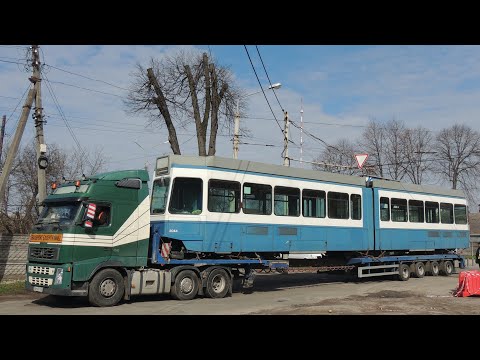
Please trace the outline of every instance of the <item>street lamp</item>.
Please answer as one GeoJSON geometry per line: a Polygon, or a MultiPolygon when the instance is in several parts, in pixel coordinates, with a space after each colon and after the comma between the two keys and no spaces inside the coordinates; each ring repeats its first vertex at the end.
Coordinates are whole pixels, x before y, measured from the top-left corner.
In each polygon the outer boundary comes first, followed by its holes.
{"type": "MultiPolygon", "coordinates": [[[[239,140],[239,123],[240,119],[239,106],[239,100],[259,93],[263,91],[264,90],[260,90],[249,94],[247,94],[238,98],[236,104],[236,108],[235,121],[234,128],[233,149],[233,158],[236,159],[238,158],[239,140]]],[[[270,90],[278,89],[281,87],[281,83],[276,83],[271,85],[266,89],[272,89],[270,90]]]]}

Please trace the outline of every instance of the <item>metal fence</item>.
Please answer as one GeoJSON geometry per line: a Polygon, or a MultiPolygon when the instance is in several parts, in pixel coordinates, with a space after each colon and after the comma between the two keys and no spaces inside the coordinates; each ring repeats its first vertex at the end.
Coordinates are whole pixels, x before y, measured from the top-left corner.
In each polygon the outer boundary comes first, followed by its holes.
{"type": "Polygon", "coordinates": [[[23,280],[25,277],[25,265],[27,261],[27,256],[29,235],[10,235],[0,234],[0,282],[11,280],[23,280]]]}

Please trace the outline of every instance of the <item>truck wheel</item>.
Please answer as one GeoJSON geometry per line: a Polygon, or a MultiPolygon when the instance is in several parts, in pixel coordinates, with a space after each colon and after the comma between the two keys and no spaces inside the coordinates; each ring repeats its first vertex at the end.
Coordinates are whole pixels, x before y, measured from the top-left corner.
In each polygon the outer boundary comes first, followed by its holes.
{"type": "Polygon", "coordinates": [[[223,269],[218,268],[211,271],[208,277],[206,285],[206,293],[208,297],[213,298],[221,298],[225,297],[229,290],[230,286],[230,277],[227,272],[223,269]]]}
{"type": "Polygon", "coordinates": [[[194,271],[190,270],[183,270],[177,275],[175,279],[175,283],[172,285],[170,294],[174,299],[181,300],[191,300],[195,298],[198,292],[199,288],[199,281],[198,277],[194,271]]]}
{"type": "Polygon", "coordinates": [[[423,278],[425,275],[425,267],[423,263],[421,262],[416,262],[414,266],[414,277],[419,278],[423,278]]]}
{"type": "Polygon", "coordinates": [[[451,261],[447,260],[440,263],[440,274],[447,276],[451,275],[453,272],[453,264],[451,261]]]}
{"type": "Polygon", "coordinates": [[[430,272],[431,276],[438,276],[439,274],[440,269],[439,268],[439,263],[435,261],[432,261],[430,265],[430,272]]]}
{"type": "Polygon", "coordinates": [[[88,300],[94,306],[102,307],[113,306],[115,305],[123,298],[125,289],[124,280],[121,274],[117,270],[111,269],[103,269],[95,275],[89,285],[88,300]]]}
{"type": "Polygon", "coordinates": [[[399,267],[399,272],[398,276],[399,280],[403,281],[407,281],[410,277],[410,267],[406,264],[400,264],[399,267]]]}

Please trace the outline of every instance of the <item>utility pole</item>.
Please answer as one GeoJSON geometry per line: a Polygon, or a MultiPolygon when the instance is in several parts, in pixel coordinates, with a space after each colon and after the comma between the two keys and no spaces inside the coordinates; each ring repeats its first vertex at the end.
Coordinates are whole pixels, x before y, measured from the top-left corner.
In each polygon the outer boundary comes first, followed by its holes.
{"type": "Polygon", "coordinates": [[[32,105],[36,93],[35,89],[30,89],[27,96],[17,128],[14,137],[10,146],[8,150],[7,156],[2,172],[0,176],[0,202],[4,202],[4,193],[6,186],[13,164],[13,162],[16,156],[18,149],[25,127],[32,105]]]}
{"type": "Polygon", "coordinates": [[[43,122],[43,111],[41,95],[41,81],[40,66],[39,45],[32,45],[32,57],[33,75],[31,79],[35,86],[36,93],[35,104],[35,111],[34,115],[36,134],[37,165],[38,187],[38,203],[41,204],[46,196],[46,167],[40,165],[40,159],[41,157],[45,158],[46,149],[46,145],[44,141],[43,122]]]}
{"type": "Polygon", "coordinates": [[[303,164],[303,98],[301,98],[301,109],[300,114],[301,112],[300,123],[301,124],[300,131],[300,160],[302,169],[304,167],[303,164]]]}
{"type": "Polygon", "coordinates": [[[285,166],[289,166],[290,164],[290,162],[288,154],[289,131],[289,123],[288,114],[285,110],[285,114],[284,121],[285,119],[284,138],[284,150],[283,155],[284,153],[284,158],[283,165],[285,166]]]}
{"type": "Polygon", "coordinates": [[[2,155],[3,149],[4,137],[5,133],[6,119],[6,115],[3,115],[1,128],[0,135],[0,160],[2,155]]]}
{"type": "Polygon", "coordinates": [[[235,117],[234,128],[233,148],[233,157],[234,159],[238,159],[239,144],[239,123],[240,119],[239,108],[239,100],[237,100],[235,117]]]}

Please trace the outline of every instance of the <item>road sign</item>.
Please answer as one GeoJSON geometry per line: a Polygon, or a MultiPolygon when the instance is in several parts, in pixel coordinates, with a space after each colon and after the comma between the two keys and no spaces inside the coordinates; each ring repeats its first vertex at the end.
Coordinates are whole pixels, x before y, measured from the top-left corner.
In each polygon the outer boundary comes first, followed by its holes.
{"type": "Polygon", "coordinates": [[[362,168],[368,157],[368,154],[356,154],[355,157],[357,161],[358,165],[358,168],[362,168]]]}

